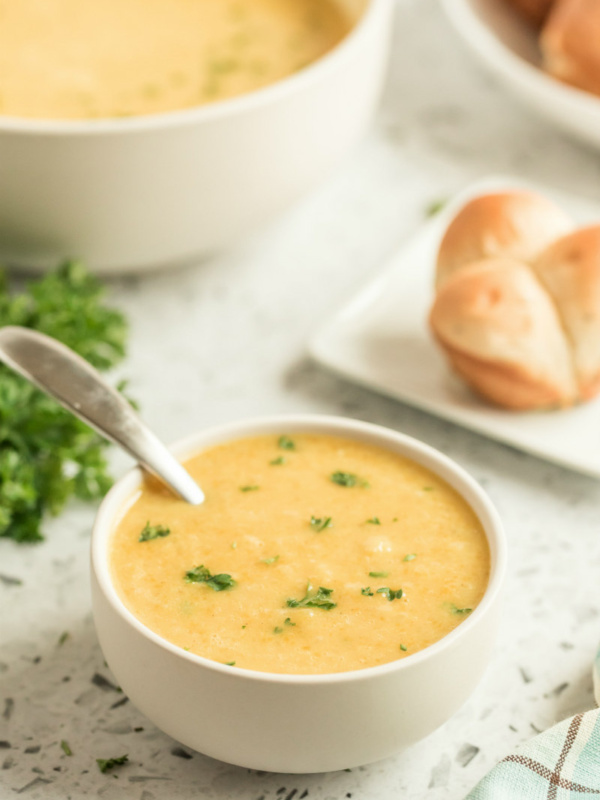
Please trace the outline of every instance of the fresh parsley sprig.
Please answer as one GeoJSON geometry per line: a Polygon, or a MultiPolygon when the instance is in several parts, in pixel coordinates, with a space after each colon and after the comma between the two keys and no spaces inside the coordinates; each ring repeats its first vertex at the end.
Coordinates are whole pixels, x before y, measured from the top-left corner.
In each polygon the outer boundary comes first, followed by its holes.
{"type": "MultiPolygon", "coordinates": [[[[43,539],[40,529],[44,513],[57,514],[72,496],[85,500],[93,500],[104,495],[111,485],[105,454],[107,442],[83,423],[7,367],[0,365],[0,535],[21,542],[35,542],[43,539]]],[[[18,325],[37,330],[58,339],[102,371],[116,365],[124,357],[127,328],[124,315],[104,304],[104,287],[78,262],[67,262],[57,270],[28,285],[23,293],[14,294],[9,291],[6,275],[0,271],[0,326],[18,325]]]]}

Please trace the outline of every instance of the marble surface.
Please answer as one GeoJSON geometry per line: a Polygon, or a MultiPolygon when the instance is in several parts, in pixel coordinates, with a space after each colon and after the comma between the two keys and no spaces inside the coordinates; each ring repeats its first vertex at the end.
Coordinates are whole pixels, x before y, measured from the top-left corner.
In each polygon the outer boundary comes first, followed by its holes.
{"type": "MultiPolygon", "coordinates": [[[[98,646],[90,613],[87,548],[94,509],[77,505],[46,525],[47,542],[31,548],[0,540],[0,797],[148,800],[204,797],[208,800],[315,800],[414,798],[457,800],[511,747],[566,716],[592,706],[591,665],[600,630],[600,596],[598,592],[600,487],[595,481],[544,463],[338,379],[306,360],[305,343],[323,320],[375,272],[422,218],[427,205],[487,173],[512,173],[594,197],[599,185],[600,159],[534,118],[483,73],[457,39],[433,0],[404,0],[399,4],[393,60],[383,106],[373,129],[358,151],[326,185],[253,240],[194,268],[114,282],[110,292],[132,319],[131,354],[123,370],[151,425],[168,441],[213,423],[269,412],[310,411],[347,415],[390,426],[420,438],[458,460],[486,487],[505,521],[511,549],[504,622],[494,661],[468,704],[440,730],[405,754],[364,768],[324,775],[296,776],[261,774],[219,763],[180,747],[148,722],[116,689],[98,646]],[[130,764],[113,776],[100,774],[94,759],[129,753],[130,764]],[[67,757],[59,745],[64,738],[74,754],[67,757]]],[[[126,458],[114,458],[117,472],[127,465],[126,458]]]]}

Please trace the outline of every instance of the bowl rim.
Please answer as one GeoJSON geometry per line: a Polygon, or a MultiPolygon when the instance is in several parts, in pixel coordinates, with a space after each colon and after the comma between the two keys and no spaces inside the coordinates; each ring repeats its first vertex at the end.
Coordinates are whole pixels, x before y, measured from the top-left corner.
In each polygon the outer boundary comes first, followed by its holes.
{"type": "Polygon", "coordinates": [[[252,435],[303,432],[321,433],[363,441],[403,454],[430,469],[452,485],[473,509],[484,528],[491,554],[490,578],[483,597],[473,612],[450,633],[422,650],[398,660],[375,666],[337,673],[303,674],[273,673],[229,666],[189,652],[163,638],[137,619],[120,598],[111,580],[108,555],[110,539],[115,523],[127,508],[127,499],[133,496],[143,477],[142,469],[135,467],[118,480],[101,503],[93,526],[91,546],[91,570],[105,599],[119,616],[145,638],[170,653],[199,667],[212,670],[227,676],[261,682],[294,685],[322,685],[360,681],[411,669],[460,644],[460,640],[482,621],[499,599],[505,578],[507,565],[507,542],[500,517],[484,490],[461,466],[436,449],[414,438],[386,427],[349,418],[316,414],[300,413],[254,417],[207,428],[178,441],[171,448],[182,460],[207,447],[252,435]],[[468,493],[480,505],[479,511],[467,497],[468,493]]]}
{"type": "Polygon", "coordinates": [[[366,0],[366,5],[360,16],[343,39],[329,51],[302,69],[265,87],[223,100],[212,103],[157,113],[118,118],[105,117],[91,120],[65,119],[43,119],[0,115],[0,133],[20,134],[34,136],[88,136],[135,133],[175,128],[218,121],[276,103],[283,97],[295,94],[318,83],[321,79],[344,65],[377,22],[380,16],[392,8],[393,0],[366,0]]]}
{"type": "Polygon", "coordinates": [[[501,40],[492,26],[486,24],[477,13],[472,0],[442,0],[442,5],[449,19],[466,44],[492,69],[514,84],[522,93],[525,89],[531,94],[535,94],[546,103],[559,104],[569,107],[573,113],[600,116],[600,98],[589,92],[574,86],[561,82],[524,58],[501,40]]]}

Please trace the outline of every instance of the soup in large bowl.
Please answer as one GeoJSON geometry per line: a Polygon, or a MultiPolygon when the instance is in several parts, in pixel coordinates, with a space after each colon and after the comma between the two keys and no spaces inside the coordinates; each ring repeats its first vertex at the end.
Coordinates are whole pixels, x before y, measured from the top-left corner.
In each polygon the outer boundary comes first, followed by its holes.
{"type": "Polygon", "coordinates": [[[251,92],[291,75],[329,52],[349,31],[353,20],[335,0],[104,0],[97,2],[74,0],[21,0],[0,5],[0,115],[45,119],[89,119],[151,114],[197,106],[251,92]]]}

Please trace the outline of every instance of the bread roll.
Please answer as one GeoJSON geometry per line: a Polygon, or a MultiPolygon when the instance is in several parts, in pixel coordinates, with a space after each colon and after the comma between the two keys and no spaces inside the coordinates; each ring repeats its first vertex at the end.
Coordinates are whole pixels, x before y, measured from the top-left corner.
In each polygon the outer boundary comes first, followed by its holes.
{"type": "Polygon", "coordinates": [[[558,79],[590,92],[600,94],[600,2],[596,0],[557,0],[542,31],[540,42],[545,69],[558,79]]]}
{"type": "Polygon", "coordinates": [[[537,28],[541,27],[553,4],[554,0],[507,0],[508,4],[515,8],[522,17],[529,23],[537,28]]]}
{"type": "Polygon", "coordinates": [[[577,388],[569,346],[556,307],[530,268],[518,261],[497,258],[477,262],[465,267],[446,280],[439,290],[430,314],[430,327],[455,369],[475,390],[499,405],[516,410],[569,405],[577,399],[577,388]]]}
{"type": "Polygon", "coordinates": [[[508,258],[530,263],[554,240],[572,228],[572,223],[562,210],[544,197],[528,191],[513,191],[480,196],[465,205],[449,226],[440,245],[437,263],[436,283],[438,287],[456,271],[466,264],[488,258],[508,258]]]}
{"type": "Polygon", "coordinates": [[[522,410],[566,406],[600,394],[600,225],[585,227],[556,237],[541,251],[538,245],[555,230],[569,224],[565,216],[553,205],[531,193],[486,195],[469,203],[451,223],[443,239],[438,260],[438,292],[430,314],[430,327],[457,372],[479,393],[503,407],[522,410]],[[543,222],[541,212],[546,207],[549,217],[543,222]],[[483,254],[477,261],[472,255],[483,254]]]}
{"type": "Polygon", "coordinates": [[[536,274],[556,306],[569,341],[578,382],[578,390],[581,399],[588,399],[600,392],[600,225],[578,230],[560,239],[549,247],[533,265],[536,274]]]}

